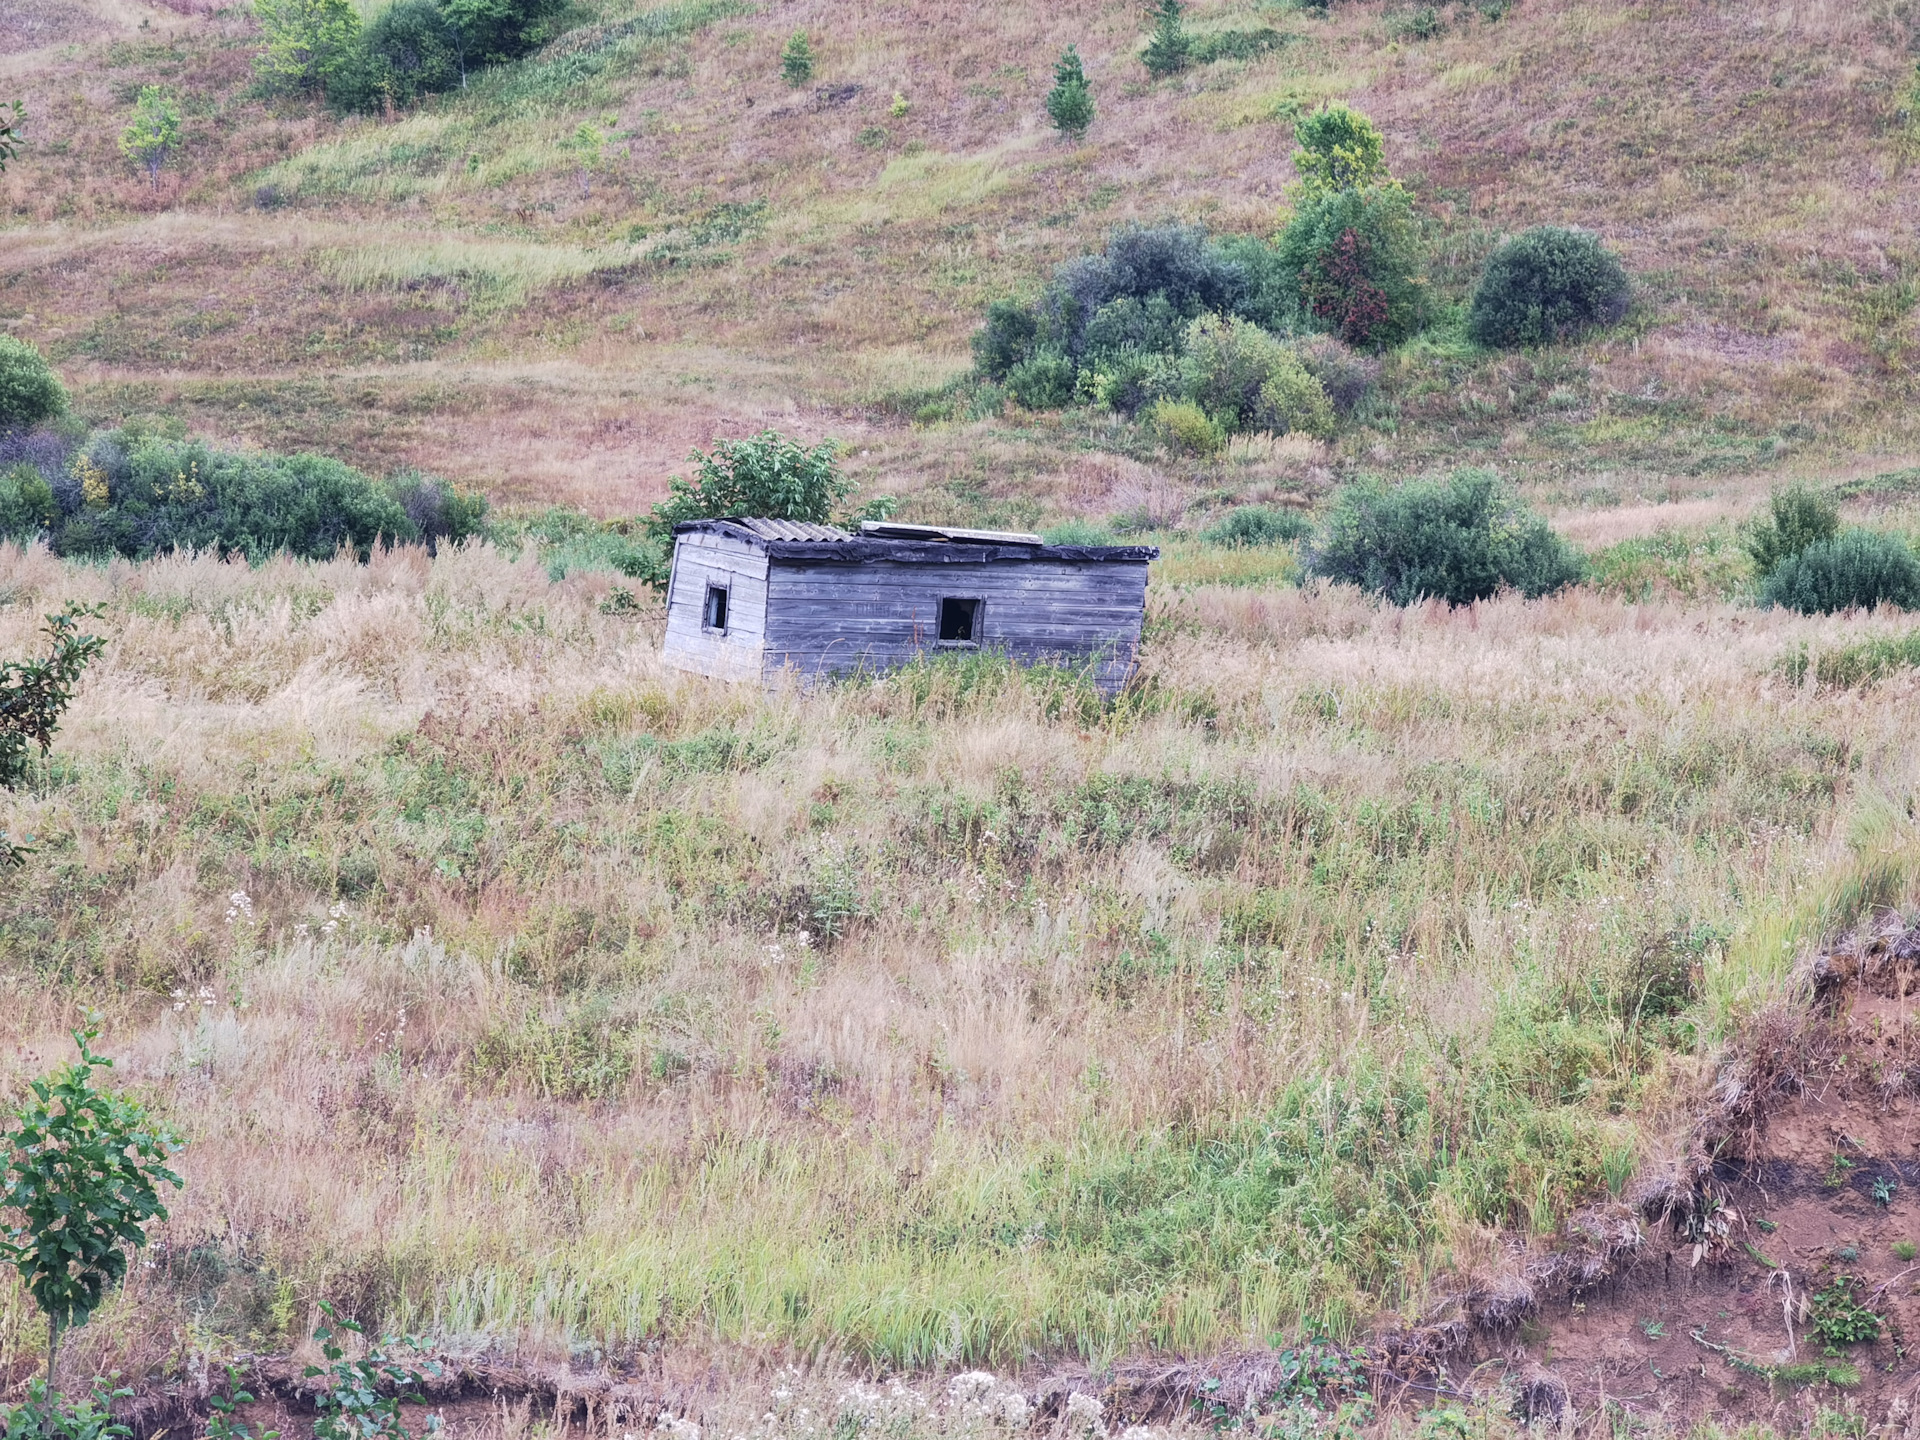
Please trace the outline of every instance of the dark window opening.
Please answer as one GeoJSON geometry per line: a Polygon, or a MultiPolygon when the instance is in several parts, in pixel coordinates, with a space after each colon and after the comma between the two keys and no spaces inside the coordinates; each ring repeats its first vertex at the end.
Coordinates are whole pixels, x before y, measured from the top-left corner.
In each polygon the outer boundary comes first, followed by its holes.
{"type": "Polygon", "coordinates": [[[942,598],[940,606],[938,638],[941,643],[960,645],[977,645],[979,641],[979,620],[981,600],[977,598],[949,598],[942,598]]]}
{"type": "Polygon", "coordinates": [[[704,617],[704,627],[709,630],[725,633],[728,625],[728,590],[722,586],[710,585],[707,590],[704,617]]]}

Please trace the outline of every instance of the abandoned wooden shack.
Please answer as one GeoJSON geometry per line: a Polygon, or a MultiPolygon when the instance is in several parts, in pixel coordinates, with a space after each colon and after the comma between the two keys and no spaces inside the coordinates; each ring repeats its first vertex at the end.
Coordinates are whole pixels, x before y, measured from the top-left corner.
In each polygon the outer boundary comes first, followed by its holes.
{"type": "Polygon", "coordinates": [[[868,521],[857,535],[830,525],[738,517],[676,525],[663,659],[677,667],[735,681],[887,671],[930,651],[990,649],[1021,663],[1087,664],[1104,694],[1121,688],[1134,664],[1143,622],[1148,564],[1159,553],[1153,547],[1050,545],[1033,535],[868,521]]]}

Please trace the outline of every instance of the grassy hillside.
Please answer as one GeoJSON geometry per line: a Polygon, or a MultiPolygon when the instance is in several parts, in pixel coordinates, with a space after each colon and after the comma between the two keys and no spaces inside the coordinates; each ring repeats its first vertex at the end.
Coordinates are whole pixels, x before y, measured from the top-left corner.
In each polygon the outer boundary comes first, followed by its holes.
{"type": "Polygon", "coordinates": [[[769,421],[842,437],[925,514],[1050,512],[1107,504],[1115,466],[1167,462],[1136,436],[1082,415],[909,425],[928,392],[965,368],[965,340],[987,298],[1027,288],[1124,219],[1197,219],[1223,231],[1271,232],[1287,203],[1291,115],[1329,96],[1375,115],[1430,227],[1436,296],[1457,306],[1497,234],[1547,220],[1591,225],[1622,251],[1642,288],[1630,325],[1581,347],[1513,358],[1475,353],[1446,321],[1391,365],[1384,414],[1321,457],[1240,457],[1212,467],[1172,464],[1181,491],[1265,484],[1310,490],[1343,466],[1406,469],[1464,450],[1498,460],[1551,495],[1668,498],[1712,490],[1727,476],[1907,452],[1911,311],[1910,22],[1902,7],[1846,2],[1756,12],[1736,4],[1443,6],[1429,39],[1417,10],[1341,3],[1328,15],[1238,3],[1196,5],[1194,27],[1273,25],[1287,43],[1252,61],[1224,61],[1152,87],[1134,56],[1144,25],[1131,4],[1019,6],[685,2],[636,10],[625,0],[583,0],[569,37],[414,115],[341,122],[303,106],[249,99],[250,22],[234,11],[30,55],[13,67],[34,119],[27,158],[0,183],[9,239],[0,263],[0,323],[51,348],[101,415],[180,404],[213,430],[332,448],[368,463],[416,462],[511,499],[565,498],[613,513],[654,494],[690,444],[769,421]],[[154,189],[113,148],[134,90],[152,80],[185,94],[187,155],[154,189]],[[1055,138],[1041,108],[1051,57],[1070,40],[1086,55],[1100,116],[1082,147],[1055,138]],[[804,25],[822,56],[815,86],[795,91],[779,82],[778,46],[804,25]],[[613,138],[590,175],[566,142],[585,121],[613,138]]]}

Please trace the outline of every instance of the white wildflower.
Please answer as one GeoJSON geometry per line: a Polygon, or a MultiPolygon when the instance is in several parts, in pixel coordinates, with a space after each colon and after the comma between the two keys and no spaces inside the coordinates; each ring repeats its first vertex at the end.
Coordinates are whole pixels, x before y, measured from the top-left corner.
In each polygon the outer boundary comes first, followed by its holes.
{"type": "Polygon", "coordinates": [[[1008,1390],[999,1397],[996,1404],[996,1417],[1001,1425],[1011,1429],[1025,1428],[1031,1420],[1031,1409],[1025,1397],[1017,1390],[1008,1390]]]}
{"type": "Polygon", "coordinates": [[[947,1389],[949,1397],[960,1404],[977,1404],[985,1400],[997,1386],[997,1378],[989,1372],[973,1371],[956,1375],[948,1382],[947,1389]]]}
{"type": "Polygon", "coordinates": [[[677,1417],[666,1411],[661,1411],[656,1424],[656,1431],[668,1440],[700,1440],[701,1434],[700,1428],[692,1422],[681,1417],[677,1417]]]}
{"type": "Polygon", "coordinates": [[[1066,1408],[1066,1431],[1072,1437],[1089,1437],[1093,1440],[1107,1440],[1108,1433],[1103,1420],[1103,1407],[1098,1397],[1082,1392],[1076,1392],[1069,1396],[1066,1408]]]}

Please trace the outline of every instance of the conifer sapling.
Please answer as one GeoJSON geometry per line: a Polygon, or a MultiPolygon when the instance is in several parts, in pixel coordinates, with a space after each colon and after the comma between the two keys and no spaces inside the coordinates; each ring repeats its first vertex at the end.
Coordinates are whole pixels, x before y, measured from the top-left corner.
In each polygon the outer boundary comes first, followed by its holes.
{"type": "Polygon", "coordinates": [[[798,87],[806,84],[813,78],[815,62],[809,36],[805,30],[796,30],[787,41],[781,53],[782,78],[788,85],[798,87]]]}
{"type": "Polygon", "coordinates": [[[1094,104],[1077,48],[1070,45],[1057,63],[1055,70],[1055,85],[1047,96],[1046,107],[1053,124],[1064,135],[1077,140],[1084,136],[1094,117],[1094,104]]]}
{"type": "Polygon", "coordinates": [[[1184,27],[1182,18],[1184,7],[1181,0],[1154,0],[1148,11],[1154,22],[1154,32],[1142,56],[1142,61],[1152,78],[1158,80],[1184,70],[1191,62],[1192,42],[1184,27]]]}

